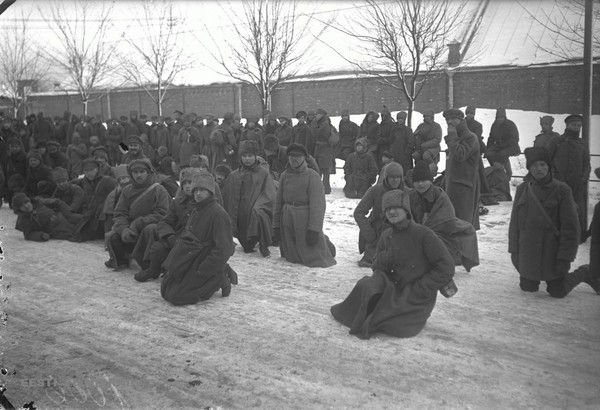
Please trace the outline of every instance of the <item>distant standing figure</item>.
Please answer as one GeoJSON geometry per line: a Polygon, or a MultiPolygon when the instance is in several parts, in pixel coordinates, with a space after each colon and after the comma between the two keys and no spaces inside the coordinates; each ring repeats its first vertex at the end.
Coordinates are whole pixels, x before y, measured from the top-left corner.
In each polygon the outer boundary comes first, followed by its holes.
{"type": "Polygon", "coordinates": [[[413,157],[415,161],[422,160],[428,165],[433,175],[437,170],[437,164],[440,159],[440,145],[442,138],[442,130],[440,125],[434,121],[434,114],[433,110],[426,110],[423,114],[423,123],[419,124],[413,135],[415,140],[415,149],[413,153],[413,157]]]}
{"type": "Polygon", "coordinates": [[[549,148],[549,144],[552,139],[561,135],[554,131],[553,132],[553,128],[554,118],[551,116],[544,116],[540,118],[541,133],[535,137],[533,147],[542,147],[549,148]]]}
{"type": "Polygon", "coordinates": [[[510,163],[509,157],[519,155],[521,152],[519,145],[519,133],[516,124],[506,117],[506,111],[503,107],[496,110],[496,118],[491,128],[484,156],[492,166],[494,162],[499,162],[503,164],[509,178],[512,178],[512,169],[510,163]]]}

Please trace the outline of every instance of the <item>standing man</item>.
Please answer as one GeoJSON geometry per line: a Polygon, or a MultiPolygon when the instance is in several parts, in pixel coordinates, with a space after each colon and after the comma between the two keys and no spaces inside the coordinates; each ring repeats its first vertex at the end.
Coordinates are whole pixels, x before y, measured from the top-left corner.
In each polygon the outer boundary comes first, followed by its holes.
{"type": "Polygon", "coordinates": [[[330,168],[333,156],[333,147],[329,145],[328,141],[331,134],[331,123],[327,113],[324,109],[319,108],[316,113],[314,133],[316,145],[315,148],[315,158],[319,167],[322,178],[324,190],[326,195],[331,193],[330,178],[330,168]]]}
{"type": "Polygon", "coordinates": [[[394,161],[400,164],[405,172],[409,170],[413,169],[413,163],[412,154],[414,150],[414,145],[415,143],[412,129],[405,124],[407,113],[403,111],[399,111],[396,116],[397,121],[395,127],[393,141],[390,147],[390,151],[393,156],[394,161]]]}
{"type": "Polygon", "coordinates": [[[442,137],[442,130],[440,125],[434,121],[434,114],[433,110],[426,110],[423,114],[423,121],[417,128],[414,133],[415,143],[415,150],[413,153],[413,157],[415,161],[422,160],[428,165],[433,176],[437,173],[437,164],[440,159],[440,145],[442,137]]]}
{"type": "Polygon", "coordinates": [[[584,242],[584,234],[587,229],[587,211],[588,209],[587,186],[591,170],[589,147],[588,144],[579,137],[580,132],[583,122],[583,116],[576,114],[572,114],[565,119],[566,127],[564,133],[560,136],[551,140],[548,147],[551,163],[554,178],[565,183],[571,188],[576,206],[582,235],[579,241],[584,242]]]}
{"type": "Polygon", "coordinates": [[[491,166],[497,161],[503,164],[508,177],[512,178],[512,170],[509,157],[519,155],[521,152],[519,145],[519,133],[516,124],[512,121],[506,118],[506,111],[503,107],[496,110],[496,118],[491,128],[484,157],[488,159],[491,166]]]}
{"type": "Polygon", "coordinates": [[[306,149],[309,154],[314,154],[314,140],[311,128],[309,126],[307,123],[307,113],[304,111],[299,111],[296,115],[298,122],[292,129],[292,142],[294,143],[303,145],[306,149]]]}
{"type": "Polygon", "coordinates": [[[464,119],[464,114],[459,109],[447,109],[443,113],[448,125],[448,134],[445,138],[448,149],[446,164],[445,189],[455,209],[456,217],[472,224],[475,229],[479,229],[479,163],[480,159],[479,142],[476,134],[470,131],[464,119]]]}
{"type": "Polygon", "coordinates": [[[341,119],[338,128],[340,136],[339,151],[337,157],[345,161],[350,153],[354,152],[354,144],[359,137],[360,133],[360,128],[357,124],[350,120],[349,114],[349,110],[345,109],[341,113],[341,119]]]}
{"type": "MultiPolygon", "coordinates": [[[[498,202],[488,182],[486,171],[481,155],[485,152],[486,146],[483,140],[483,125],[475,119],[476,109],[474,106],[467,106],[465,113],[466,118],[465,121],[469,130],[476,134],[479,144],[480,155],[479,160],[479,167],[480,197],[482,205],[496,205],[498,202]]],[[[508,191],[510,198],[510,188],[508,191]]]]}
{"type": "Polygon", "coordinates": [[[551,116],[544,116],[540,118],[541,133],[536,136],[534,140],[534,147],[543,147],[548,148],[550,142],[554,137],[558,137],[561,135],[554,131],[553,132],[553,128],[554,118],[551,116]]]}

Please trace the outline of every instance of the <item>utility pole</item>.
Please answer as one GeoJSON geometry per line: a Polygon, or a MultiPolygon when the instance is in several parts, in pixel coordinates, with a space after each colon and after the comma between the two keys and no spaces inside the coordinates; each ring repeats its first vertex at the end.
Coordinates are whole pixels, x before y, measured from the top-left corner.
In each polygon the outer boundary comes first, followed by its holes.
{"type": "MultiPolygon", "coordinates": [[[[594,0],[585,0],[585,10],[584,19],[585,23],[584,30],[584,59],[583,63],[584,81],[583,116],[583,122],[582,137],[584,144],[588,144],[588,152],[591,152],[591,144],[590,133],[592,110],[593,65],[592,48],[593,18],[593,6],[594,0]]],[[[589,203],[589,184],[585,184],[585,196],[589,203]]],[[[583,212],[587,212],[587,205],[586,208],[583,212]]]]}

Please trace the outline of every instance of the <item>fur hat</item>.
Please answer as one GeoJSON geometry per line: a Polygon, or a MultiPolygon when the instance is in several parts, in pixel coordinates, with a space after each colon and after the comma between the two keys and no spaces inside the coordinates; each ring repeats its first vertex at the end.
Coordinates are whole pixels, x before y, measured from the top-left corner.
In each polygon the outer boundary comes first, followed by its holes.
{"type": "Polygon", "coordinates": [[[340,116],[349,116],[349,111],[348,109],[344,109],[343,111],[342,109],[340,116]]]}
{"type": "Polygon", "coordinates": [[[224,114],[223,119],[226,120],[233,120],[234,116],[235,115],[231,112],[228,112],[224,114]]]}
{"type": "Polygon", "coordinates": [[[470,114],[468,113],[475,114],[476,112],[476,107],[471,105],[466,107],[465,114],[470,114]]]}
{"type": "Polygon", "coordinates": [[[63,168],[61,167],[57,167],[52,170],[52,177],[54,182],[57,183],[61,181],[64,181],[69,179],[67,171],[63,168]]]}
{"type": "Polygon", "coordinates": [[[179,174],[179,179],[180,183],[183,183],[183,181],[192,181],[192,180],[194,176],[199,174],[202,171],[198,168],[190,167],[186,167],[181,170],[179,174]]]}
{"type": "Polygon", "coordinates": [[[279,142],[278,138],[274,135],[273,134],[269,134],[265,136],[265,137],[263,145],[265,150],[273,151],[277,151],[279,147],[279,142]]]}
{"type": "Polygon", "coordinates": [[[144,145],[144,141],[137,135],[130,135],[127,139],[127,144],[134,143],[136,143],[140,145],[144,145]]]}
{"type": "Polygon", "coordinates": [[[192,190],[200,188],[208,190],[211,194],[215,195],[215,181],[213,175],[205,171],[201,171],[197,174],[193,175],[191,180],[192,182],[192,190]]]}
{"type": "Polygon", "coordinates": [[[131,174],[135,168],[136,169],[145,168],[148,172],[149,174],[154,173],[154,169],[151,162],[148,158],[138,158],[140,159],[135,159],[131,161],[128,165],[128,172],[131,174]]]}
{"type": "Polygon", "coordinates": [[[360,145],[364,148],[366,148],[368,144],[366,138],[357,138],[354,144],[355,150],[357,145],[360,145]]]}
{"type": "Polygon", "coordinates": [[[417,161],[413,170],[412,178],[413,182],[420,181],[433,181],[431,171],[427,164],[423,161],[417,161]]]}
{"type": "Polygon", "coordinates": [[[501,118],[506,118],[506,109],[504,108],[498,108],[496,112],[496,118],[503,117],[501,118]]]}
{"type": "Polygon", "coordinates": [[[121,164],[113,168],[114,170],[115,177],[117,180],[124,177],[129,177],[129,175],[127,169],[127,165],[125,164],[121,164]]]}
{"type": "Polygon", "coordinates": [[[29,161],[29,159],[34,158],[38,159],[41,163],[42,159],[42,156],[40,151],[35,149],[30,151],[29,151],[26,157],[27,161],[29,161]]]}
{"type": "Polygon", "coordinates": [[[81,169],[84,170],[87,168],[94,167],[99,169],[100,168],[100,164],[96,159],[92,158],[85,158],[81,163],[81,169]]]}
{"type": "Polygon", "coordinates": [[[293,153],[299,153],[303,155],[303,156],[307,156],[307,151],[303,144],[293,143],[287,147],[286,151],[286,155],[288,156],[293,153]]]}
{"type": "Polygon", "coordinates": [[[270,121],[277,121],[277,115],[275,113],[271,113],[269,114],[268,115],[267,120],[270,121]]]}
{"type": "Polygon", "coordinates": [[[253,155],[258,156],[259,154],[259,146],[257,142],[255,141],[249,140],[245,140],[240,143],[238,153],[240,156],[245,155],[253,155]]]}
{"type": "Polygon", "coordinates": [[[230,166],[224,163],[221,163],[215,167],[214,172],[216,174],[220,174],[225,176],[226,179],[230,174],[231,174],[232,170],[230,166]]]}
{"type": "Polygon", "coordinates": [[[209,166],[209,160],[207,156],[205,155],[199,154],[201,155],[193,155],[190,157],[189,164],[190,167],[199,168],[204,165],[207,169],[209,166]]]}
{"type": "Polygon", "coordinates": [[[47,148],[48,147],[51,146],[55,146],[59,148],[61,147],[61,145],[58,141],[52,140],[51,140],[46,143],[47,148]]]}
{"type": "Polygon", "coordinates": [[[545,147],[530,147],[523,150],[526,158],[526,168],[529,170],[534,163],[540,161],[544,161],[550,168],[551,164],[549,153],[545,147]]]}
{"type": "Polygon", "coordinates": [[[162,145],[158,147],[157,152],[160,157],[164,157],[164,156],[168,155],[168,148],[166,146],[162,146],[162,145]]]}
{"type": "Polygon", "coordinates": [[[11,205],[12,209],[16,212],[26,203],[30,200],[28,196],[24,193],[20,192],[14,195],[12,199],[11,205]]]}
{"type": "Polygon", "coordinates": [[[105,159],[108,160],[108,152],[106,148],[102,146],[99,146],[92,150],[91,155],[93,158],[100,157],[105,159]]]}
{"type": "Polygon", "coordinates": [[[302,117],[307,118],[307,114],[306,112],[301,110],[296,113],[296,119],[300,119],[302,117]]]}
{"type": "Polygon", "coordinates": [[[423,117],[429,117],[434,118],[435,113],[434,112],[433,110],[429,109],[424,111],[423,112],[423,117]]]}
{"type": "Polygon", "coordinates": [[[398,177],[403,178],[404,176],[403,168],[400,163],[394,162],[390,162],[383,167],[383,176],[384,178],[393,177],[391,178],[398,177]]]}
{"type": "Polygon", "coordinates": [[[318,108],[316,111],[316,114],[319,114],[323,116],[327,116],[327,112],[323,109],[322,108],[318,108]]]}
{"type": "Polygon", "coordinates": [[[546,124],[552,126],[554,122],[554,118],[551,116],[542,116],[544,117],[540,117],[540,124],[546,124]]]}
{"type": "Polygon", "coordinates": [[[396,116],[396,119],[399,120],[401,118],[406,119],[408,115],[405,111],[399,111],[396,116]]]}
{"type": "Polygon", "coordinates": [[[581,115],[577,114],[572,114],[568,116],[564,120],[566,124],[567,124],[574,121],[582,121],[583,123],[583,118],[581,115]]]}
{"type": "Polygon", "coordinates": [[[463,119],[464,117],[464,113],[457,109],[455,109],[451,108],[453,109],[448,109],[442,112],[445,119],[449,120],[454,119],[463,119]]]}
{"type": "Polygon", "coordinates": [[[387,150],[382,153],[382,157],[384,157],[393,159],[394,158],[393,154],[389,151],[388,152],[387,150]]]}
{"type": "Polygon", "coordinates": [[[387,192],[383,195],[382,200],[382,211],[384,212],[390,208],[399,207],[405,209],[409,217],[411,213],[410,202],[408,192],[399,189],[395,189],[387,192]]]}

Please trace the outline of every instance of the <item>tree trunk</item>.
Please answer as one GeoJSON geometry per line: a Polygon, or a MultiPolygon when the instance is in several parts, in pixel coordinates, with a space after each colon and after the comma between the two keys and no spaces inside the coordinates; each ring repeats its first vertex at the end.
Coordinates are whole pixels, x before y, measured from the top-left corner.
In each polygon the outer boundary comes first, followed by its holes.
{"type": "Polygon", "coordinates": [[[412,116],[414,109],[414,100],[413,100],[409,98],[406,100],[408,101],[407,120],[407,126],[411,128],[412,130],[412,116]]]}
{"type": "Polygon", "coordinates": [[[83,105],[83,115],[86,116],[88,115],[88,101],[87,99],[82,101],[83,105]]]}

